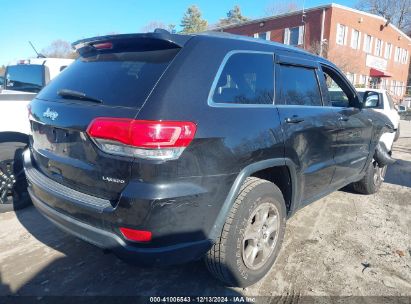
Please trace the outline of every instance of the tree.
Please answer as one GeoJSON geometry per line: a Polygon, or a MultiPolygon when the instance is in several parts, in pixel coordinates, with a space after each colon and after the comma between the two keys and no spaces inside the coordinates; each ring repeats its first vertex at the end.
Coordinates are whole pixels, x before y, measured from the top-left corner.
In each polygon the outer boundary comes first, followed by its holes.
{"type": "Polygon", "coordinates": [[[311,42],[307,49],[307,51],[316,55],[321,56],[325,58],[327,58],[328,54],[328,44],[323,42],[323,44],[321,45],[319,40],[316,40],[311,42]]]}
{"type": "Polygon", "coordinates": [[[150,21],[148,24],[141,28],[141,31],[144,32],[152,32],[156,29],[158,28],[163,29],[167,29],[166,25],[163,22],[159,21],[150,21]]]}
{"type": "Polygon", "coordinates": [[[1,66],[0,67],[0,76],[3,76],[5,72],[5,66],[3,65],[1,66]]]}
{"type": "Polygon", "coordinates": [[[359,9],[384,17],[387,21],[391,23],[400,29],[404,31],[411,30],[411,0],[394,0],[396,1],[388,0],[360,0],[358,7],[359,9]]]}
{"type": "Polygon", "coordinates": [[[58,40],[54,40],[49,46],[43,49],[42,48],[41,54],[42,54],[47,57],[58,58],[76,58],[77,56],[76,52],[73,50],[69,42],[59,39],[58,40]]]}
{"type": "Polygon", "coordinates": [[[219,24],[218,22],[217,26],[225,26],[227,25],[240,23],[246,21],[250,19],[242,15],[240,6],[236,5],[235,5],[233,9],[229,10],[229,11],[227,14],[227,18],[220,19],[219,24]]]}
{"type": "Polygon", "coordinates": [[[151,21],[145,26],[141,28],[141,32],[154,32],[155,29],[164,29],[170,32],[171,33],[175,33],[175,26],[174,24],[170,24],[166,26],[163,22],[159,21],[151,21]]]}
{"type": "Polygon", "coordinates": [[[197,6],[193,5],[189,7],[185,13],[181,22],[181,27],[183,28],[181,32],[184,33],[194,33],[201,32],[206,30],[208,24],[206,20],[202,19],[202,15],[201,12],[197,6]]]}
{"type": "Polygon", "coordinates": [[[264,11],[266,16],[273,16],[296,11],[301,8],[299,6],[296,2],[290,1],[292,2],[281,2],[273,1],[273,3],[272,3],[266,7],[264,11]]]}

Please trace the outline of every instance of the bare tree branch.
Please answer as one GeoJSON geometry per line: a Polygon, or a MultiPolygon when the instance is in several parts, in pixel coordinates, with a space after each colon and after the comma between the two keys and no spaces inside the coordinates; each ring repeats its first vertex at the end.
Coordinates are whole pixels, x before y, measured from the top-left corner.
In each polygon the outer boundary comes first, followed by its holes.
{"type": "Polygon", "coordinates": [[[403,31],[407,31],[411,29],[411,0],[394,0],[396,1],[388,0],[360,0],[357,6],[358,9],[366,11],[383,17],[391,23],[403,31]]]}
{"type": "Polygon", "coordinates": [[[153,32],[156,28],[164,29],[168,30],[167,26],[162,22],[160,21],[150,21],[148,24],[141,28],[141,32],[153,32]]]}
{"type": "Polygon", "coordinates": [[[290,2],[272,1],[272,3],[265,8],[264,13],[267,16],[273,16],[291,12],[299,10],[301,8],[297,3],[292,1],[290,2]]]}
{"type": "Polygon", "coordinates": [[[42,49],[41,53],[47,57],[56,58],[71,58],[73,59],[77,57],[76,53],[72,48],[69,42],[59,39],[58,40],[54,40],[49,46],[43,49],[42,49]]]}

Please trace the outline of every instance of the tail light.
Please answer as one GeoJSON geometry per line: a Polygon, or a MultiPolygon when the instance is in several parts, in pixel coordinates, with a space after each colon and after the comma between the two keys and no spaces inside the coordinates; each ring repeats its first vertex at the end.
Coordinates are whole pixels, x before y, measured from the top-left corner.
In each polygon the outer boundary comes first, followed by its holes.
{"type": "Polygon", "coordinates": [[[152,238],[152,233],[149,231],[137,230],[128,228],[120,227],[120,230],[123,236],[127,239],[131,241],[142,242],[150,242],[152,238]]]}
{"type": "Polygon", "coordinates": [[[88,135],[91,137],[100,149],[107,153],[126,156],[157,160],[166,160],[177,159],[193,139],[196,131],[196,126],[193,122],[170,121],[153,121],[103,117],[94,119],[89,126],[87,130],[88,135]]]}

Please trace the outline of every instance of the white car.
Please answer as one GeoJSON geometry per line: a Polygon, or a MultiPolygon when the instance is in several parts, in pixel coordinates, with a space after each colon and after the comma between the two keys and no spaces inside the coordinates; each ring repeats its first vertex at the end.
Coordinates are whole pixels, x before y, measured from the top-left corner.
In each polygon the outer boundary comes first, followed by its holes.
{"type": "Polygon", "coordinates": [[[21,60],[6,67],[4,78],[3,88],[0,92],[0,212],[9,211],[15,209],[22,208],[29,203],[25,182],[25,178],[22,166],[21,151],[25,148],[29,141],[30,126],[27,107],[30,101],[35,97],[37,93],[64,69],[75,60],[70,59],[50,58],[35,58],[33,59],[21,60]]]}
{"type": "Polygon", "coordinates": [[[395,133],[387,133],[383,134],[380,140],[384,143],[389,152],[391,151],[394,140],[395,142],[399,138],[400,132],[400,117],[394,105],[394,102],[391,96],[386,90],[381,89],[359,88],[358,87],[357,91],[362,98],[364,93],[369,91],[375,92],[379,94],[373,95],[377,99],[375,105],[372,109],[375,111],[385,114],[389,118],[392,123],[394,127],[395,133]]]}
{"type": "Polygon", "coordinates": [[[50,58],[35,58],[33,59],[21,60],[14,64],[8,65],[5,71],[3,89],[0,93],[0,139],[5,132],[21,135],[28,135],[30,130],[29,120],[27,118],[27,106],[40,90],[46,85],[63,70],[75,60],[70,59],[50,58]]]}

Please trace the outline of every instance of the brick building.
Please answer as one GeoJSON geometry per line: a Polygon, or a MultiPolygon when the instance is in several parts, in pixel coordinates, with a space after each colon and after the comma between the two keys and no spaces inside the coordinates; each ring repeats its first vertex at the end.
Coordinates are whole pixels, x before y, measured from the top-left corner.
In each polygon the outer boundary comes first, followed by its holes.
{"type": "Polygon", "coordinates": [[[403,98],[406,88],[409,69],[411,48],[411,38],[390,23],[382,17],[336,4],[330,4],[313,8],[245,22],[220,28],[221,31],[274,41],[296,46],[328,58],[342,69],[353,84],[359,87],[376,87],[388,89],[396,99],[403,98]]]}

